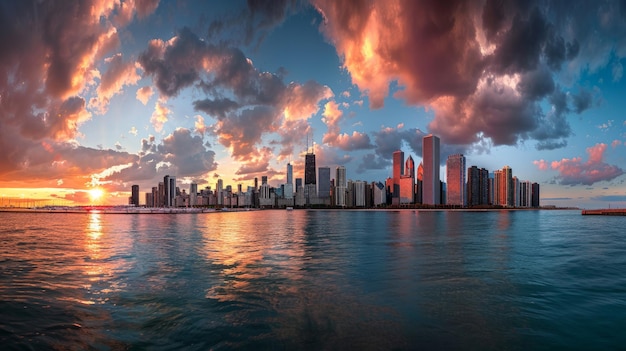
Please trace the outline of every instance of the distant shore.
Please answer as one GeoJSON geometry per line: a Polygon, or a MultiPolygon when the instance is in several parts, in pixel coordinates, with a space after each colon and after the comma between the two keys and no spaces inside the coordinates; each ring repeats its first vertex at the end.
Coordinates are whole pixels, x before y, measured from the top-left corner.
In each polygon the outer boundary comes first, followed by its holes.
{"type": "MultiPolygon", "coordinates": [[[[49,207],[31,208],[9,207],[0,207],[0,212],[41,213],[92,213],[115,214],[182,214],[205,213],[235,212],[276,210],[280,211],[285,209],[276,208],[272,209],[246,208],[154,208],[138,207],[116,206],[79,206],[75,207],[69,206],[51,206],[49,207]]],[[[567,207],[551,207],[529,208],[514,207],[508,208],[504,207],[500,208],[432,208],[425,207],[421,208],[409,208],[405,207],[391,208],[296,208],[293,210],[322,211],[368,211],[403,212],[407,211],[416,212],[493,212],[508,211],[575,210],[580,210],[579,208],[567,207]]],[[[607,210],[583,210],[583,214],[600,214],[598,213],[587,213],[585,212],[605,211],[607,210]]],[[[621,211],[626,214],[626,209],[621,211]]]]}
{"type": "Polygon", "coordinates": [[[235,209],[225,208],[221,209],[209,208],[146,208],[140,207],[136,208],[132,207],[116,207],[53,207],[31,208],[8,207],[0,208],[0,212],[40,213],[92,213],[115,214],[181,214],[202,213],[231,212],[257,210],[255,209],[251,209],[239,208],[235,209]]]}

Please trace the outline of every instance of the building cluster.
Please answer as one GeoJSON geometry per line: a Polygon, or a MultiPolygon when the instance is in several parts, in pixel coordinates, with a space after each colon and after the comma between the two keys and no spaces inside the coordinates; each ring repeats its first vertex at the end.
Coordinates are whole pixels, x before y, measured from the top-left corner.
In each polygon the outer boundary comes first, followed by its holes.
{"type": "MultiPolygon", "coordinates": [[[[253,185],[243,189],[241,183],[235,189],[229,185],[224,187],[222,179],[218,180],[214,190],[209,186],[198,191],[198,184],[190,183],[188,192],[179,188],[176,183],[176,177],[167,175],[158,185],[145,194],[145,207],[243,207],[270,208],[306,207],[368,208],[389,206],[400,207],[416,206],[477,207],[495,206],[508,207],[539,207],[539,184],[519,180],[508,166],[490,173],[486,169],[473,166],[466,168],[466,158],[461,154],[449,155],[446,162],[446,183],[440,180],[440,142],[438,136],[428,135],[423,138],[422,161],[416,169],[414,160],[410,155],[405,161],[403,152],[399,150],[393,153],[393,174],[385,183],[348,180],[345,167],[339,165],[335,170],[334,176],[331,180],[331,168],[324,166],[316,167],[315,154],[309,150],[305,155],[304,183],[302,178],[296,178],[294,183],[292,164],[287,164],[285,182],[278,187],[270,186],[266,176],[261,177],[261,185],[255,177],[253,185]]],[[[129,205],[139,206],[139,185],[132,185],[129,205]]]]}
{"type": "Polygon", "coordinates": [[[416,173],[413,159],[409,156],[404,163],[404,152],[396,151],[393,155],[393,177],[387,179],[386,185],[391,198],[391,204],[400,206],[415,204],[434,206],[461,207],[485,207],[489,206],[508,207],[540,207],[539,184],[525,180],[521,180],[514,176],[511,168],[507,166],[492,173],[485,169],[474,166],[466,168],[466,158],[461,154],[449,155],[446,161],[446,183],[440,179],[440,141],[438,137],[433,135],[424,136],[422,146],[423,160],[417,168],[416,173]]]}

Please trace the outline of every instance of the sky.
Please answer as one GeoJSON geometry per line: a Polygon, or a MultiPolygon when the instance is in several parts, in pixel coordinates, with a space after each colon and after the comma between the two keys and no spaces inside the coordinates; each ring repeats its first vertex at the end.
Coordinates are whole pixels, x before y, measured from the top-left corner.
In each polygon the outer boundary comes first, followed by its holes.
{"type": "Polygon", "coordinates": [[[318,166],[345,167],[348,180],[382,181],[391,176],[392,152],[399,149],[420,164],[422,136],[433,133],[441,138],[441,173],[443,177],[448,154],[463,153],[467,163],[493,171],[509,165],[517,178],[541,184],[541,204],[587,208],[626,207],[626,76],[626,1],[433,1],[401,0],[369,1],[293,0],[235,1],[160,1],[156,0],[0,1],[0,206],[24,204],[126,204],[133,183],[144,193],[168,175],[176,176],[181,190],[193,183],[214,188],[218,178],[228,185],[252,185],[255,177],[267,176],[274,187],[286,181],[286,163],[294,165],[294,177],[302,177],[306,148],[314,148],[318,166]]]}

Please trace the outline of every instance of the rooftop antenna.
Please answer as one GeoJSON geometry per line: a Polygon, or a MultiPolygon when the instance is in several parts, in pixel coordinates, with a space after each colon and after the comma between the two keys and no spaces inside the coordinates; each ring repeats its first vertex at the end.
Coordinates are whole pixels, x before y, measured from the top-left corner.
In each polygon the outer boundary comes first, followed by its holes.
{"type": "Polygon", "coordinates": [[[309,145],[309,133],[307,133],[307,154],[310,154],[314,152],[315,151],[311,151],[311,147],[309,145]]]}

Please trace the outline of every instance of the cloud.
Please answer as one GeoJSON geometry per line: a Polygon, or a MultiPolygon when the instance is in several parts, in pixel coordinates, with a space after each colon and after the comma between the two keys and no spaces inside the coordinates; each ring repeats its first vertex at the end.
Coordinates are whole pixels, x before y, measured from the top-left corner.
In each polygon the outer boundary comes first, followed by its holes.
{"type": "Polygon", "coordinates": [[[166,136],[158,144],[154,136],[142,139],[139,155],[123,166],[112,166],[95,176],[96,181],[107,186],[109,190],[115,190],[124,191],[128,190],[130,182],[141,182],[155,186],[162,177],[167,174],[188,177],[196,177],[205,176],[210,172],[217,169],[214,152],[206,147],[206,143],[202,135],[194,134],[191,130],[184,128],[178,128],[166,136]]]}
{"type": "MultiPolygon", "coordinates": [[[[515,145],[526,140],[535,140],[538,149],[552,149],[566,146],[568,137],[572,134],[567,114],[581,113],[593,106],[594,96],[588,88],[575,82],[581,75],[619,61],[626,53],[622,38],[626,35],[626,23],[620,15],[620,2],[612,1],[596,6],[584,1],[559,4],[531,1],[522,4],[492,0],[481,2],[452,1],[446,2],[417,2],[409,0],[393,0],[381,2],[339,2],[327,0],[313,0],[314,5],[325,19],[320,29],[334,46],[354,84],[369,98],[371,107],[380,109],[390,92],[412,105],[422,105],[434,111],[434,117],[427,130],[440,136],[445,144],[469,145],[488,138],[495,145],[515,145]]],[[[619,65],[613,64],[613,77],[621,76],[619,65]]]]}
{"type": "Polygon", "coordinates": [[[136,97],[143,105],[147,105],[148,102],[154,92],[151,86],[145,86],[140,88],[139,88],[136,93],[136,97]]]}
{"type": "Polygon", "coordinates": [[[626,202],[626,195],[599,195],[601,196],[596,196],[589,198],[592,200],[598,201],[617,202],[626,202]]]}
{"type": "Polygon", "coordinates": [[[357,169],[357,173],[362,173],[369,170],[376,169],[384,169],[392,164],[389,161],[372,153],[370,153],[363,156],[362,161],[359,165],[357,169]]]}
{"type": "Polygon", "coordinates": [[[368,135],[366,134],[355,131],[351,135],[340,132],[340,128],[339,124],[342,118],[343,114],[337,103],[333,101],[330,101],[325,104],[322,121],[328,126],[328,131],[323,136],[322,143],[332,147],[336,147],[345,151],[349,151],[372,148],[373,146],[368,135]]]}
{"type": "Polygon", "coordinates": [[[355,131],[351,135],[344,133],[338,135],[335,140],[331,145],[345,151],[352,151],[356,150],[369,149],[374,147],[371,143],[369,136],[367,134],[355,131]]]}
{"type": "Polygon", "coordinates": [[[196,121],[194,122],[195,132],[200,134],[203,135],[207,132],[208,128],[205,124],[204,119],[202,116],[198,115],[195,116],[196,121]]]}
{"type": "Polygon", "coordinates": [[[136,11],[138,16],[140,19],[145,17],[155,11],[158,6],[159,2],[159,0],[135,0],[136,11]]]}
{"type": "Polygon", "coordinates": [[[537,166],[540,170],[547,170],[549,167],[549,163],[542,159],[541,160],[537,160],[533,161],[533,164],[537,166]]]}
{"type": "Polygon", "coordinates": [[[91,118],[92,112],[86,99],[95,92],[106,98],[113,96],[125,85],[134,84],[137,77],[132,72],[134,66],[132,62],[124,62],[119,55],[111,56],[105,64],[109,66],[104,74],[99,74],[104,57],[116,51],[120,43],[118,32],[125,23],[115,20],[120,11],[135,11],[135,6],[146,1],[124,3],[128,9],[122,9],[115,2],[86,0],[78,2],[51,2],[25,1],[2,3],[0,14],[0,122],[0,175],[8,178],[1,182],[2,186],[15,186],[12,182],[19,181],[19,186],[84,187],[90,180],[90,175],[112,166],[131,162],[137,156],[112,150],[99,150],[79,146],[75,138],[80,137],[79,127],[91,118]]]}
{"type": "Polygon", "coordinates": [[[612,148],[616,148],[617,146],[622,145],[622,142],[619,140],[613,140],[611,143],[612,148]]]}
{"type": "Polygon", "coordinates": [[[220,99],[210,99],[198,100],[193,102],[194,108],[195,110],[204,112],[210,116],[214,117],[218,119],[222,119],[226,118],[226,114],[238,108],[239,104],[232,100],[227,98],[222,98],[220,99]]]}
{"type": "Polygon", "coordinates": [[[152,125],[156,132],[160,133],[163,129],[164,124],[168,121],[169,117],[172,113],[166,104],[166,100],[160,98],[155,105],[155,109],[150,119],[152,125]]]}
{"type": "MultiPolygon", "coordinates": [[[[317,166],[328,166],[332,168],[333,166],[344,165],[352,160],[352,156],[348,154],[339,154],[335,149],[322,145],[316,145],[315,151],[316,157],[316,162],[317,166]]],[[[332,171],[331,169],[331,174],[333,174],[332,171]]],[[[301,166],[304,167],[304,165],[301,166]]]]}
{"type": "MultiPolygon", "coordinates": [[[[167,41],[156,39],[150,41],[147,49],[140,55],[138,60],[146,75],[151,77],[162,98],[177,96],[181,90],[194,85],[208,96],[193,102],[195,110],[203,112],[217,120],[212,129],[221,144],[230,149],[232,158],[240,162],[248,162],[249,155],[258,152],[264,136],[269,135],[272,145],[280,145],[277,158],[282,159],[293,153],[294,147],[303,143],[302,135],[309,130],[307,120],[318,112],[322,101],[330,98],[334,95],[331,89],[314,81],[308,81],[302,84],[294,82],[285,85],[280,74],[259,71],[240,49],[229,46],[223,42],[217,44],[202,40],[188,28],[183,28],[176,36],[167,41]]],[[[153,118],[154,127],[161,127],[167,119],[165,113],[157,113],[162,104],[157,104],[153,118]]]]}
{"type": "Polygon", "coordinates": [[[214,128],[218,136],[218,141],[223,145],[231,150],[231,154],[234,159],[240,161],[246,161],[251,159],[259,151],[255,146],[260,143],[264,131],[273,131],[278,128],[277,119],[277,111],[271,107],[261,106],[254,107],[256,108],[243,110],[240,114],[235,114],[217,122],[214,128]]]}
{"type": "Polygon", "coordinates": [[[133,126],[133,128],[132,126],[128,133],[133,135],[136,136],[137,136],[138,132],[136,128],[136,127],[133,126]]]}
{"type": "MultiPolygon", "coordinates": [[[[587,161],[583,162],[581,157],[577,157],[570,159],[565,158],[559,161],[552,161],[550,165],[552,169],[556,170],[560,173],[557,177],[561,185],[592,185],[601,181],[609,181],[621,176],[625,172],[619,167],[614,165],[610,165],[604,162],[604,154],[608,144],[600,143],[586,149],[589,156],[587,161]]],[[[541,160],[534,163],[541,169],[545,164],[541,160]]]]}
{"type": "Polygon", "coordinates": [[[621,79],[623,75],[623,66],[620,61],[615,61],[612,65],[612,74],[613,82],[619,82],[621,79]]]}
{"type": "Polygon", "coordinates": [[[140,78],[136,71],[135,63],[131,61],[125,62],[124,63],[121,52],[103,60],[109,65],[109,66],[107,71],[102,75],[97,91],[98,98],[94,104],[98,109],[101,114],[105,113],[110,100],[115,95],[121,93],[124,86],[127,85],[135,85],[140,78]]]}

